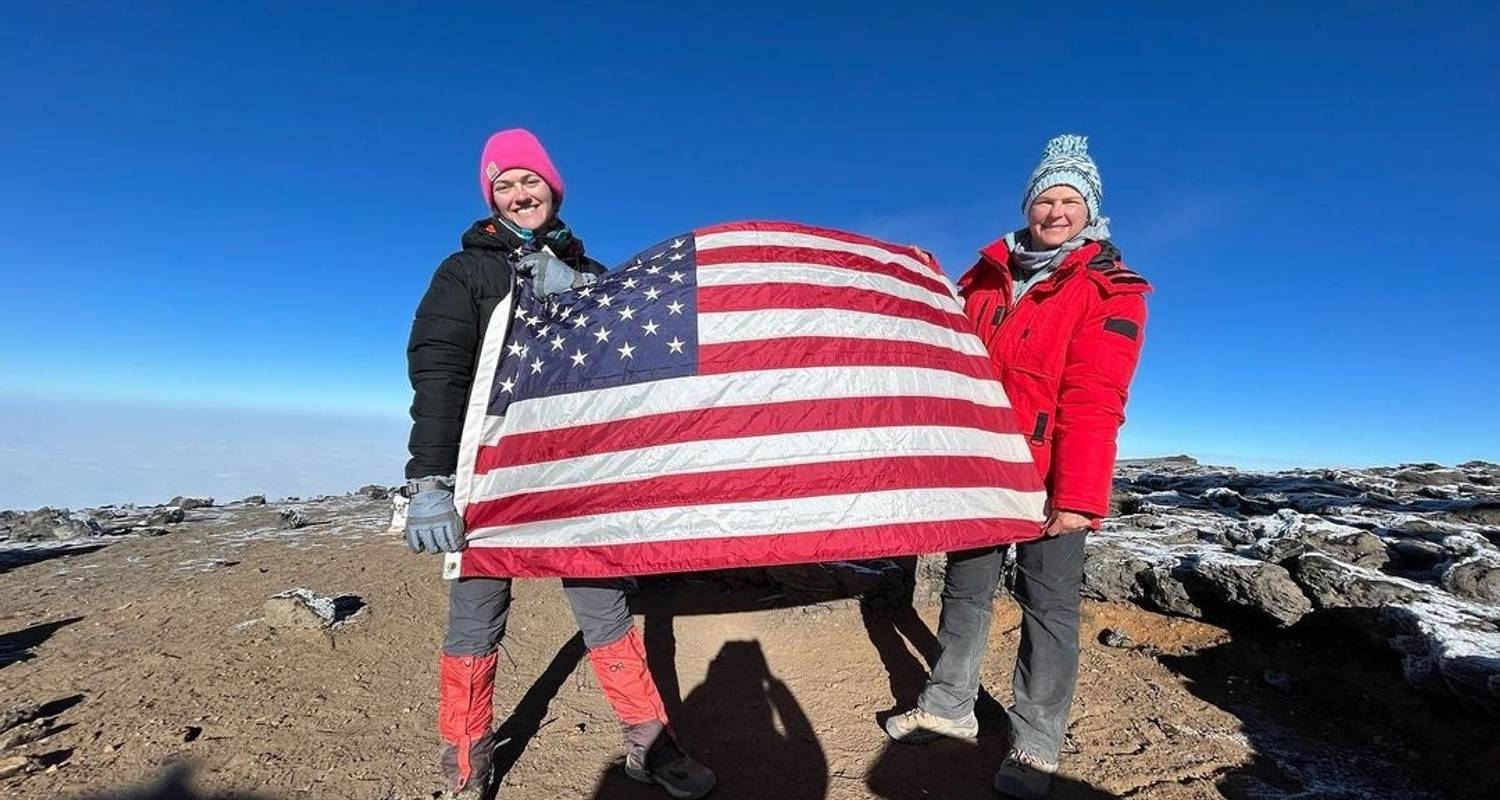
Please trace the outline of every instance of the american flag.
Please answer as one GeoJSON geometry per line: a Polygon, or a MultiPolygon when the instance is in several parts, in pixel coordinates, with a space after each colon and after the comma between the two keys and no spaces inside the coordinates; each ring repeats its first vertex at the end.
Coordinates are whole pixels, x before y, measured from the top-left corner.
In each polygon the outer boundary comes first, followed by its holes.
{"type": "Polygon", "coordinates": [[[788,223],[748,222],[699,229],[652,246],[583,289],[539,300],[524,280],[495,314],[479,359],[461,450],[457,493],[471,545],[448,562],[447,576],[611,576],[877,557],[969,548],[1037,537],[1043,512],[1043,489],[985,349],[973,333],[951,284],[925,253],[852,234],[788,223]]]}

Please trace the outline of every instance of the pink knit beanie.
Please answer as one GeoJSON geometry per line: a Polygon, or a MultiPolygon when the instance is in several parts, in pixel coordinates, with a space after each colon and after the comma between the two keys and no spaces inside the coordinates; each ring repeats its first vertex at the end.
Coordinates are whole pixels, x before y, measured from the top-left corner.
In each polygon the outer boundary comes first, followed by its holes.
{"type": "Polygon", "coordinates": [[[514,168],[524,168],[533,171],[544,180],[552,190],[556,206],[561,207],[564,191],[564,185],[561,177],[542,145],[533,134],[526,130],[517,128],[501,131],[492,135],[485,144],[480,162],[479,177],[481,192],[487,206],[493,210],[493,182],[503,171],[514,168]]]}

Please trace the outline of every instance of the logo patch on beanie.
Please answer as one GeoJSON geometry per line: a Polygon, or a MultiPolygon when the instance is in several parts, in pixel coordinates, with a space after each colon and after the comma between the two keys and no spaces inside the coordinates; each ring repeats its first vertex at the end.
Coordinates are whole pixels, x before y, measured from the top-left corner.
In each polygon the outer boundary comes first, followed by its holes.
{"type": "Polygon", "coordinates": [[[497,180],[502,172],[493,161],[486,166],[486,175],[491,182],[492,183],[497,180]]]}

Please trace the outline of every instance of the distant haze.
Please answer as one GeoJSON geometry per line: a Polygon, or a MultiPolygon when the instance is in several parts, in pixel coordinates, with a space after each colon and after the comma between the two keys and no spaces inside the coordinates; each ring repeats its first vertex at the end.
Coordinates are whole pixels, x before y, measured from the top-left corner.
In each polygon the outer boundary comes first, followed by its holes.
{"type": "Polygon", "coordinates": [[[324,493],[342,493],[368,483],[392,485],[402,482],[408,422],[397,414],[387,417],[336,416],[225,409],[181,409],[147,405],[70,403],[32,399],[0,398],[0,509],[26,509],[47,505],[73,508],[113,503],[162,503],[177,495],[211,496],[222,503],[251,494],[304,497],[324,493]]]}

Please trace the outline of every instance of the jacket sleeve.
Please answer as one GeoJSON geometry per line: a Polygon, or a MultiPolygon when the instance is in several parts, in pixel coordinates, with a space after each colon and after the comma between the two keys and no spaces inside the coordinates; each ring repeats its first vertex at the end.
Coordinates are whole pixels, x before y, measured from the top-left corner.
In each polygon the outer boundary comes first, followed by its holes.
{"type": "Polygon", "coordinates": [[[410,458],[405,469],[407,479],[436,475],[450,475],[455,472],[461,435],[480,337],[477,306],[473,294],[461,278],[459,256],[452,256],[440,265],[417,309],[407,349],[409,377],[414,394],[410,411],[413,422],[409,441],[410,458]]]}
{"type": "Polygon", "coordinates": [[[1053,440],[1051,503],[1053,509],[1072,511],[1099,518],[1107,516],[1117,447],[1117,433],[1123,422],[1128,389],[1137,365],[1146,322],[1146,306],[1143,293],[1132,292],[1107,295],[1094,311],[1084,318],[1070,343],[1060,385],[1057,424],[1053,440]]]}

